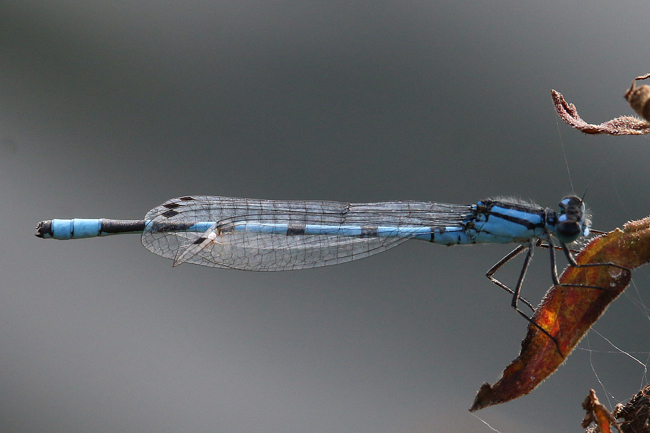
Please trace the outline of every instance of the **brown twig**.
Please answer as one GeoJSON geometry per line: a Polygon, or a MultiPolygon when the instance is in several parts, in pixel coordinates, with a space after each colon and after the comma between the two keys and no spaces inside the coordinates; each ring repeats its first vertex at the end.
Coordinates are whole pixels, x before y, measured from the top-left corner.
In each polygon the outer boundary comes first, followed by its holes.
{"type": "Polygon", "coordinates": [[[610,413],[606,407],[601,403],[599,401],[594,390],[592,388],[589,395],[585,400],[582,405],[586,412],[585,418],[582,423],[582,427],[585,428],[589,427],[593,423],[595,423],[597,427],[592,428],[587,431],[592,432],[610,433],[612,425],[620,433],[624,433],[616,420],[616,417],[610,413]]]}
{"type": "MultiPolygon", "coordinates": [[[[587,123],[580,117],[574,104],[568,103],[559,92],[552,90],[552,97],[557,112],[564,122],[577,129],[587,134],[629,135],[642,135],[650,133],[650,123],[638,118],[630,116],[622,116],[597,125],[587,123]]],[[[646,87],[650,90],[650,86],[641,86],[636,90],[646,87]]]]}
{"type": "Polygon", "coordinates": [[[615,408],[613,415],[616,419],[623,419],[620,423],[621,429],[623,433],[650,433],[650,385],[647,385],[636,394],[625,406],[618,404],[615,408]]]}

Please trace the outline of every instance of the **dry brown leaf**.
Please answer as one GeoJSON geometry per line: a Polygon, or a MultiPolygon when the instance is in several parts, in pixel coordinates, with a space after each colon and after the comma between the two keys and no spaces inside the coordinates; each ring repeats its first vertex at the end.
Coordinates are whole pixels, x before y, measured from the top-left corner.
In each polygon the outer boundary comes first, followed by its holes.
{"type": "MultiPolygon", "coordinates": [[[[522,341],[522,349],[519,356],[505,370],[501,378],[493,385],[486,383],[480,388],[470,411],[509,401],[529,393],[558,368],[612,301],[626,289],[631,280],[631,272],[611,266],[602,266],[582,268],[569,266],[561,275],[559,283],[586,285],[606,288],[602,290],[586,288],[553,286],[547,293],[532,319],[557,341],[551,339],[532,324],[528,327],[527,337],[522,341]]],[[[617,229],[591,241],[575,259],[579,264],[611,262],[630,270],[650,262],[650,216],[642,220],[625,224],[623,231],[617,229]]]]}

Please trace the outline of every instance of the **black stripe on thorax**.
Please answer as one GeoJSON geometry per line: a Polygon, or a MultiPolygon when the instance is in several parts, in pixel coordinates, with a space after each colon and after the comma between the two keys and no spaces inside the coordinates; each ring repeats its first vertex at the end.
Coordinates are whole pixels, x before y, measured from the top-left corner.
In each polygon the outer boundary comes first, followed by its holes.
{"type": "Polygon", "coordinates": [[[506,203],[498,201],[487,202],[487,209],[486,214],[488,219],[492,215],[507,221],[512,222],[524,226],[529,230],[533,230],[536,228],[545,226],[545,220],[546,210],[539,208],[533,208],[513,203],[506,203]],[[507,214],[498,211],[495,206],[505,209],[518,211],[526,213],[538,215],[541,221],[537,224],[526,219],[520,218],[507,214]]]}

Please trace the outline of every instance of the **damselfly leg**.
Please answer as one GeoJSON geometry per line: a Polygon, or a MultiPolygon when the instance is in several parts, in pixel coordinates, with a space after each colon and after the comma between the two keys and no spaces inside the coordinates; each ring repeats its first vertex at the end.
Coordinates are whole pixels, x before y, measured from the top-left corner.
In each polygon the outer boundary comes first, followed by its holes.
{"type": "Polygon", "coordinates": [[[546,244],[539,240],[520,245],[496,263],[486,274],[487,278],[499,287],[513,295],[511,305],[513,309],[525,319],[553,341],[559,354],[564,357],[556,338],[534,321],[532,317],[528,315],[519,308],[519,300],[526,305],[534,312],[536,309],[526,300],[520,296],[524,279],[534,252],[535,247],[549,248],[552,279],[554,286],[559,287],[567,287],[582,288],[600,290],[610,290],[610,288],[581,284],[561,284],[557,273],[556,262],[556,250],[562,250],[565,255],[570,267],[583,268],[605,266],[615,267],[622,270],[630,272],[630,269],[624,267],[611,262],[599,263],[578,264],[573,256],[572,252],[565,243],[561,242],[559,247],[555,245],[550,237],[546,244]],[[495,273],[507,263],[515,257],[526,250],[526,254],[524,261],[517,283],[514,290],[494,277],[495,273]]]}

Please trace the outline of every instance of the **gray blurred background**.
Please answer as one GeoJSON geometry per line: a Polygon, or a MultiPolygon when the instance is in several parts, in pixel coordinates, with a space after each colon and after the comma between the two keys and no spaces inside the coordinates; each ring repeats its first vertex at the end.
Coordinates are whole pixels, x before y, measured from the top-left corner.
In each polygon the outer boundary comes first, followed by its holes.
{"type": "MultiPolygon", "coordinates": [[[[649,3],[637,1],[378,1],[370,2],[237,0],[168,2],[18,1],[0,3],[0,430],[16,432],[222,432],[226,433],[349,432],[492,432],[467,411],[481,383],[495,381],[505,366],[517,356],[527,324],[509,308],[510,297],[483,277],[488,268],[510,250],[510,246],[443,247],[415,241],[378,256],[335,267],[284,273],[248,273],[185,265],[172,269],[171,262],[147,252],[136,235],[66,242],[36,239],[33,228],[42,219],[77,217],[142,218],[149,209],[174,196],[197,194],[279,199],[321,199],[347,201],[415,200],[466,203],[497,195],[520,196],[554,208],[565,193],[586,191],[596,228],[608,230],[650,214],[648,183],[649,140],[643,137],[588,137],[560,123],[551,104],[550,88],[561,91],[587,121],[597,123],[631,111],[622,96],[634,76],[650,71],[649,3]]],[[[559,371],[527,397],[476,413],[500,432],[580,431],[581,403],[592,387],[609,407],[635,393],[646,381],[644,370],[650,350],[649,270],[639,269],[634,283],[595,326],[599,333],[640,360],[638,364],[592,331],[559,371]]],[[[535,305],[550,285],[547,256],[538,251],[523,292],[535,305]]],[[[521,261],[500,275],[514,285],[521,261]]]]}

